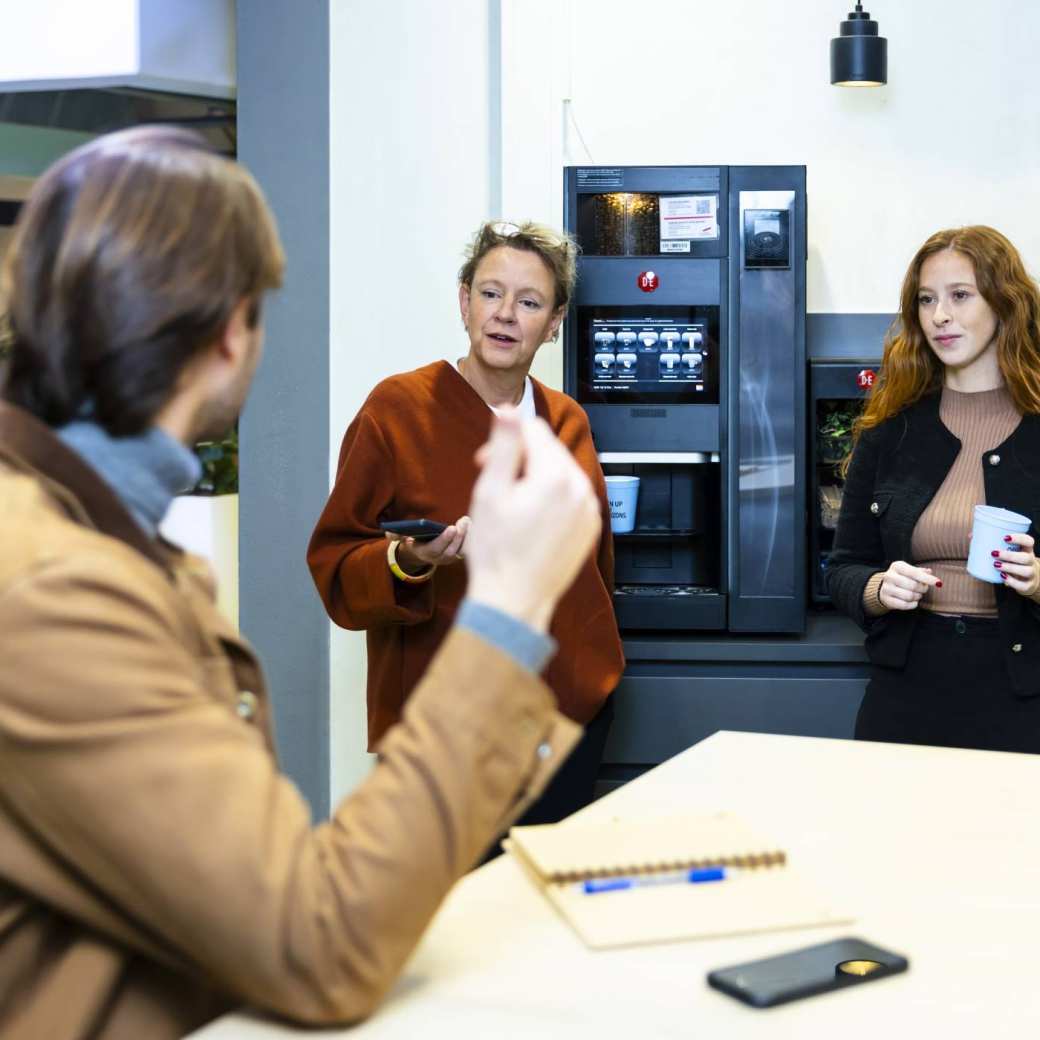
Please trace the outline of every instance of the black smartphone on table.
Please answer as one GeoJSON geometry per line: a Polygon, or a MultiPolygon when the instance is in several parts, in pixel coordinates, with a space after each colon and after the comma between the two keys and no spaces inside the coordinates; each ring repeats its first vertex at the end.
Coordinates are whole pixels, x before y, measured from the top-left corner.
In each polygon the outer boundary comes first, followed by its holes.
{"type": "Polygon", "coordinates": [[[447,524],[423,518],[410,520],[384,521],[379,524],[382,530],[403,537],[411,537],[417,540],[429,540],[435,538],[447,528],[447,524]]]}
{"type": "Polygon", "coordinates": [[[761,1008],[776,1006],[796,999],[863,983],[906,971],[909,963],[905,957],[856,938],[849,937],[796,950],[788,953],[712,971],[707,976],[709,985],[754,1007],[761,1008]]]}

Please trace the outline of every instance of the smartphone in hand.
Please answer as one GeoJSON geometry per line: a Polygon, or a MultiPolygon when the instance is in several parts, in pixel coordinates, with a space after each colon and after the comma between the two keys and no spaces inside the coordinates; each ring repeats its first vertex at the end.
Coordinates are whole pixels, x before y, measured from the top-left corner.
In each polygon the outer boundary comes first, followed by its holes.
{"type": "Polygon", "coordinates": [[[420,541],[433,539],[443,532],[449,525],[424,518],[423,519],[388,521],[381,522],[380,527],[385,531],[403,538],[410,537],[420,541]]]}
{"type": "Polygon", "coordinates": [[[850,937],[797,950],[784,954],[712,971],[706,976],[709,985],[752,1006],[760,1008],[770,1007],[801,998],[870,981],[906,971],[909,963],[905,957],[858,939],[850,937]]]}

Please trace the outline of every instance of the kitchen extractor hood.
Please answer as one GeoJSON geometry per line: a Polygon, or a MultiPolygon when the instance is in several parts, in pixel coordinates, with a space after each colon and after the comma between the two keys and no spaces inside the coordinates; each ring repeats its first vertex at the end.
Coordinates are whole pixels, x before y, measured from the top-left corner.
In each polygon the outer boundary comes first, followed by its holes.
{"type": "Polygon", "coordinates": [[[178,123],[198,129],[223,151],[234,152],[235,100],[235,0],[90,0],[36,0],[29,4],[6,5],[0,28],[0,122],[100,133],[146,122],[178,123]]]}

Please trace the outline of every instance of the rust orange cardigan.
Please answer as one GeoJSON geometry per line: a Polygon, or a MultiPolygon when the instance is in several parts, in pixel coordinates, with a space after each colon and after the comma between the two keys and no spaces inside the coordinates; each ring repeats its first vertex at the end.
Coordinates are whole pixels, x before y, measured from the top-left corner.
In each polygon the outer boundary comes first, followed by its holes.
{"type": "MultiPolygon", "coordinates": [[[[422,518],[452,522],[467,513],[477,472],[473,456],[490,432],[492,411],[452,365],[442,361],[387,379],[377,385],[347,430],[341,448],[335,484],[310,541],[306,559],[328,615],[341,627],[367,632],[368,666],[367,694],[369,747],[374,747],[388,728],[399,720],[403,703],[417,684],[451,624],[466,586],[465,563],[440,568],[429,583],[410,585],[395,579],[387,566],[386,543],[378,525],[381,520],[422,518]]],[[[601,503],[604,534],[558,606],[550,629],[559,649],[544,674],[564,714],[581,723],[589,722],[614,688],[625,666],[612,605],[613,551],[605,486],[585,413],[572,399],[533,380],[535,407],[592,480],[601,503]]]]}

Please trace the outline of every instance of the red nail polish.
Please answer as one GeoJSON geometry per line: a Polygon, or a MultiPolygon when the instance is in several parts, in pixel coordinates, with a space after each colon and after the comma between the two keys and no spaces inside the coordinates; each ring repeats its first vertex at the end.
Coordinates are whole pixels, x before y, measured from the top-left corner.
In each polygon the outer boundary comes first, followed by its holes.
{"type": "Polygon", "coordinates": [[[998,557],[999,555],[999,550],[992,550],[991,552],[991,556],[994,557],[998,557]]]}
{"type": "Polygon", "coordinates": [[[943,584],[941,580],[937,580],[935,588],[942,588],[943,584]]]}
{"type": "Polygon", "coordinates": [[[1010,535],[1006,535],[1003,540],[1010,543],[1012,541],[1012,537],[1010,535]]]}
{"type": "Polygon", "coordinates": [[[993,565],[996,568],[1000,568],[1003,566],[1002,565],[1001,561],[995,561],[993,565]]]}
{"type": "Polygon", "coordinates": [[[1004,572],[1002,570],[1000,575],[1002,579],[1006,581],[1008,577],[1008,573],[1004,572]]]}

